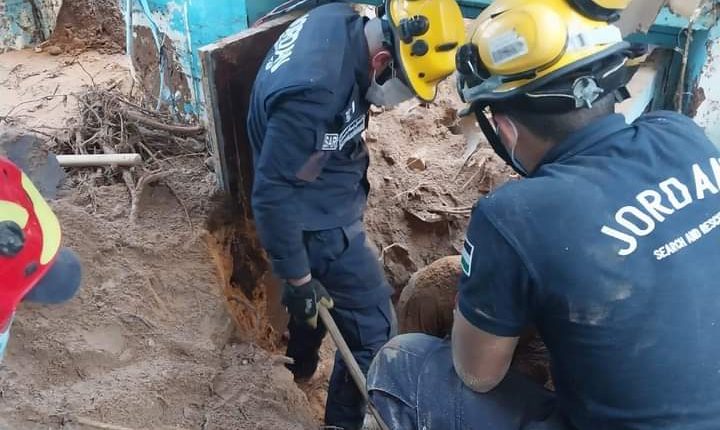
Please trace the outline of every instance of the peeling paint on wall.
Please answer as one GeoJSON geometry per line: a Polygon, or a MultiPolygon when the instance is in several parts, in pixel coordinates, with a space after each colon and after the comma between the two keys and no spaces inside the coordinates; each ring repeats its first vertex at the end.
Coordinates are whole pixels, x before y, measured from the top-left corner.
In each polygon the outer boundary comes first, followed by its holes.
{"type": "MultiPolygon", "coordinates": [[[[137,36],[139,27],[144,27],[154,34],[152,38],[144,38],[145,43],[133,43],[133,50],[147,50],[152,48],[147,43],[153,43],[155,52],[160,52],[155,59],[155,64],[161,65],[155,79],[157,83],[155,96],[159,99],[161,105],[168,107],[176,115],[187,119],[191,117],[203,117],[205,110],[202,104],[203,99],[201,81],[202,74],[198,52],[200,47],[241,31],[247,27],[247,12],[244,0],[134,0],[131,19],[133,37],[137,36]],[[176,68],[185,76],[186,84],[181,87],[168,78],[167,71],[176,68]],[[171,41],[172,49],[164,49],[166,38],[171,41]]],[[[147,73],[147,64],[135,64],[137,58],[143,57],[139,52],[133,52],[134,69],[137,74],[147,73]]]]}
{"type": "Polygon", "coordinates": [[[718,24],[710,30],[707,46],[707,57],[704,62],[699,78],[696,83],[694,93],[697,95],[702,95],[702,99],[697,100],[697,108],[695,118],[696,122],[704,128],[709,138],[720,148],[720,24],[718,24]]]}
{"type": "Polygon", "coordinates": [[[22,49],[48,39],[54,29],[58,13],[62,4],[62,0],[0,0],[0,53],[9,50],[22,49]]]}

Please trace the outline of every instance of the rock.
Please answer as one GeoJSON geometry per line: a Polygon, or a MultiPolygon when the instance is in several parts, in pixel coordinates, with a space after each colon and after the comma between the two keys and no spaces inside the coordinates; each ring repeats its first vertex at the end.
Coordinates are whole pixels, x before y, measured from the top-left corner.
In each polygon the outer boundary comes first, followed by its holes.
{"type": "Polygon", "coordinates": [[[55,56],[59,55],[63,53],[63,51],[60,47],[56,46],[52,46],[47,49],[47,52],[51,55],[55,56]]]}
{"type": "Polygon", "coordinates": [[[449,334],[452,325],[455,296],[461,273],[460,256],[450,256],[439,259],[415,273],[401,293],[398,304],[398,318],[400,333],[420,332],[440,337],[449,334]]]}
{"type": "Polygon", "coordinates": [[[211,156],[212,157],[207,157],[204,162],[204,163],[209,170],[213,172],[215,171],[215,158],[211,156]]]}
{"type": "Polygon", "coordinates": [[[417,171],[425,171],[426,169],[426,162],[422,158],[415,156],[411,157],[406,160],[406,166],[412,170],[417,171]]]}

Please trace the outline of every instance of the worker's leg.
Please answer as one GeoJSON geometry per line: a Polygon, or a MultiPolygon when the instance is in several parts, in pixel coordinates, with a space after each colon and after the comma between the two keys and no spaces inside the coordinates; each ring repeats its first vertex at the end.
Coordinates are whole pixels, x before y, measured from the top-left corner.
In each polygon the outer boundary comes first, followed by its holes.
{"type": "Polygon", "coordinates": [[[314,374],[317,368],[319,360],[319,349],[326,332],[325,328],[320,322],[315,330],[305,324],[295,322],[292,318],[288,324],[289,337],[286,355],[293,359],[293,363],[285,366],[293,373],[296,382],[304,382],[310,379],[314,374]]]}
{"type": "MultiPolygon", "coordinates": [[[[391,304],[389,299],[378,305],[360,309],[344,309],[336,308],[331,313],[361,370],[366,374],[374,356],[377,352],[388,340],[391,330],[391,304]]],[[[357,387],[350,374],[348,367],[343,360],[339,352],[337,352],[329,385],[325,417],[326,425],[340,427],[347,430],[354,430],[362,427],[366,407],[362,394],[357,387]]]]}
{"type": "Polygon", "coordinates": [[[450,341],[422,334],[408,334],[395,337],[382,348],[373,362],[368,374],[368,388],[370,399],[392,429],[430,429],[481,428],[487,430],[562,430],[566,428],[556,414],[554,394],[523,376],[511,371],[497,388],[486,394],[476,393],[465,387],[453,368],[450,341]]]}
{"type": "MultiPolygon", "coordinates": [[[[307,239],[307,248],[314,274],[325,286],[335,301],[335,307],[331,312],[344,338],[364,373],[378,349],[388,340],[395,325],[390,302],[391,291],[385,277],[376,252],[369,243],[361,223],[357,222],[343,228],[314,233],[307,239]]],[[[338,353],[330,382],[325,418],[326,425],[341,427],[349,430],[361,428],[366,408],[362,395],[355,385],[342,359],[338,353]]]]}

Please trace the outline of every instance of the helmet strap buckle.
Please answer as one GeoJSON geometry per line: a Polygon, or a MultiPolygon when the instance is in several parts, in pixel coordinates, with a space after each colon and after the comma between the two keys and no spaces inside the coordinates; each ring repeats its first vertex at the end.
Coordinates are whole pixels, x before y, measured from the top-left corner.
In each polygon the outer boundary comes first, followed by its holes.
{"type": "Polygon", "coordinates": [[[575,107],[580,108],[584,107],[591,108],[593,103],[600,98],[605,91],[599,86],[594,78],[590,76],[584,76],[575,80],[573,84],[572,92],[575,99],[575,107]]]}

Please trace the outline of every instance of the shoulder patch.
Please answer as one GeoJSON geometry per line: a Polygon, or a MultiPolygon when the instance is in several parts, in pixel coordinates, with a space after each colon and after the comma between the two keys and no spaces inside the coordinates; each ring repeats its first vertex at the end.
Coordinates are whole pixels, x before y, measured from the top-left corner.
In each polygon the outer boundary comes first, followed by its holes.
{"type": "Polygon", "coordinates": [[[464,274],[469,277],[471,276],[472,260],[474,252],[474,245],[466,238],[464,242],[461,257],[461,266],[464,274]]]}
{"type": "Polygon", "coordinates": [[[337,133],[325,133],[321,149],[323,151],[334,151],[339,149],[339,145],[340,135],[337,133]]]}

